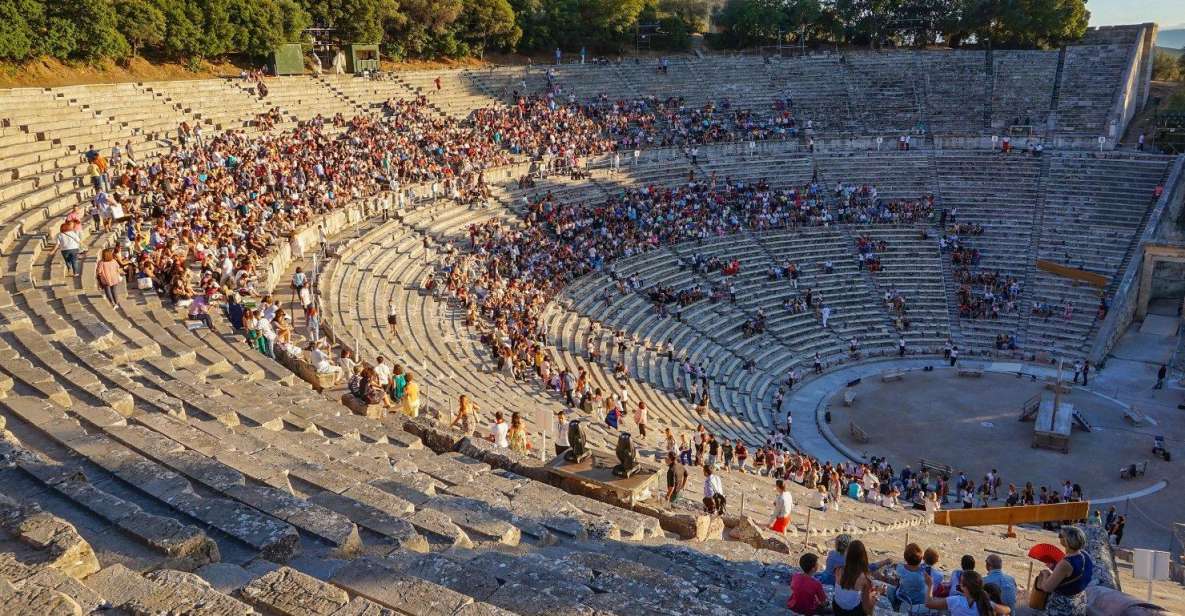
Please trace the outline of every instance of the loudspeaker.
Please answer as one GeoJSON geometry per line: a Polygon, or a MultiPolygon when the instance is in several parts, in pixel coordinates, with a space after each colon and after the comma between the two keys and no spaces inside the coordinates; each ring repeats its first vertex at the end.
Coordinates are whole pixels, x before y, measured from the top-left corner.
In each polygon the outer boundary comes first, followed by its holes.
{"type": "Polygon", "coordinates": [[[851,381],[847,383],[847,387],[852,387],[857,385],[861,383],[862,379],[861,378],[857,378],[857,379],[851,381]]]}

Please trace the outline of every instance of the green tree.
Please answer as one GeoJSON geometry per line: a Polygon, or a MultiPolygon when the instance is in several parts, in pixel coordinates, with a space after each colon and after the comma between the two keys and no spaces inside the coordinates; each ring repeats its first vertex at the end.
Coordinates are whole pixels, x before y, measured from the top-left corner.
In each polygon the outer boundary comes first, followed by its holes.
{"type": "Polygon", "coordinates": [[[776,42],[780,32],[787,28],[787,16],[779,0],[729,0],[716,15],[716,23],[725,30],[724,42],[730,47],[741,48],[776,42]]]}
{"type": "Polygon", "coordinates": [[[522,30],[516,21],[513,9],[507,0],[463,0],[463,11],[457,21],[457,30],[458,38],[466,43],[470,49],[481,58],[489,47],[504,50],[513,49],[522,37],[522,30]]]}
{"type": "Polygon", "coordinates": [[[517,24],[522,32],[517,48],[521,50],[535,50],[547,48],[554,39],[548,14],[544,9],[544,0],[508,0],[514,12],[517,24]]]}
{"type": "Polygon", "coordinates": [[[75,45],[72,55],[87,61],[95,61],[107,58],[124,58],[130,54],[131,49],[123,35],[118,30],[118,18],[113,5],[107,0],[74,0],[57,6],[50,5],[56,14],[51,16],[66,20],[72,23],[76,32],[75,45]]]}
{"type": "Polygon", "coordinates": [[[454,24],[466,8],[462,0],[400,0],[398,9],[387,23],[387,47],[394,57],[443,55],[453,57],[465,54],[464,43],[457,38],[454,24]]]}
{"type": "Polygon", "coordinates": [[[115,6],[119,21],[119,30],[130,45],[133,56],[138,56],[141,48],[146,44],[152,46],[159,45],[164,41],[166,30],[165,17],[163,12],[148,0],[122,0],[115,6]]]}
{"type": "Polygon", "coordinates": [[[13,60],[25,60],[33,55],[37,38],[36,26],[43,18],[44,7],[39,0],[0,0],[0,59],[13,60]]]}
{"type": "Polygon", "coordinates": [[[980,4],[974,9],[979,25],[977,32],[980,38],[990,37],[994,45],[1013,47],[1055,47],[1082,37],[1086,30],[1090,14],[1086,7],[1086,0],[980,0],[980,4]]]}
{"type": "Polygon", "coordinates": [[[289,0],[236,0],[229,8],[229,18],[234,36],[231,46],[233,51],[244,53],[254,56],[265,56],[281,43],[298,41],[302,32],[310,22],[309,16],[299,5],[289,0]]]}
{"type": "Polygon", "coordinates": [[[548,50],[555,47],[573,50],[586,46],[593,51],[621,51],[634,39],[634,28],[642,10],[647,4],[647,0],[512,0],[511,5],[518,16],[518,22],[524,34],[519,49],[548,50]]]}
{"type": "Polygon", "coordinates": [[[167,57],[182,58],[202,55],[202,26],[203,20],[200,7],[195,0],[155,0],[156,5],[165,17],[166,30],[162,44],[162,51],[167,57]]]}
{"type": "Polygon", "coordinates": [[[657,5],[658,12],[668,17],[673,17],[681,21],[688,32],[706,32],[711,11],[711,3],[707,0],[658,0],[657,5]]]}
{"type": "Polygon", "coordinates": [[[1152,79],[1163,81],[1179,81],[1182,77],[1180,59],[1175,59],[1167,53],[1163,51],[1157,50],[1154,54],[1152,72],[1152,79]]]}
{"type": "Polygon", "coordinates": [[[319,27],[331,28],[335,30],[335,38],[341,43],[381,43],[384,38],[386,24],[398,14],[399,4],[394,0],[297,0],[311,18],[312,24],[319,27]]]}

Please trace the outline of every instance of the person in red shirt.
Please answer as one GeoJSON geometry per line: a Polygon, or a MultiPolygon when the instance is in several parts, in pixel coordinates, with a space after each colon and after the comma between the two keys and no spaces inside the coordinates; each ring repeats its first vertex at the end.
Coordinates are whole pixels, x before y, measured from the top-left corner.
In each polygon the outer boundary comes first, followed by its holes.
{"type": "Polygon", "coordinates": [[[787,608],[798,614],[805,616],[811,616],[831,613],[828,597],[821,583],[814,576],[818,568],[818,556],[808,552],[801,556],[799,562],[802,571],[793,575],[790,581],[791,595],[787,602],[787,608]]]}

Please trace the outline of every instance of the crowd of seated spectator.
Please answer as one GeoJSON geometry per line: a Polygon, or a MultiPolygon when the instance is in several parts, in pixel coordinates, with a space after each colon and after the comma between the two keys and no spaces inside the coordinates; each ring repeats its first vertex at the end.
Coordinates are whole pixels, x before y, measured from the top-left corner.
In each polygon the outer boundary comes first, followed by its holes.
{"type": "Polygon", "coordinates": [[[870,273],[876,273],[880,271],[881,267],[881,262],[878,254],[888,250],[888,244],[885,240],[879,239],[875,239],[867,235],[861,235],[856,238],[856,245],[858,261],[858,269],[863,270],[867,269],[870,273]]]}

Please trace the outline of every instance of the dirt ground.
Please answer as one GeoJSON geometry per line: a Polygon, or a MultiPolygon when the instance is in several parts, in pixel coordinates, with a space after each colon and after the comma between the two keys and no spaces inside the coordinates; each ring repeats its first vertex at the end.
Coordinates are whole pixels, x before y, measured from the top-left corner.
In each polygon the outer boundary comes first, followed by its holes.
{"type": "Polygon", "coordinates": [[[852,407],[844,407],[840,391],[829,402],[835,435],[854,451],[887,457],[896,470],[908,465],[917,470],[921,458],[953,466],[978,483],[991,468],[999,469],[1005,494],[1008,483],[1059,486],[1066,480],[1081,484],[1088,499],[1107,499],[1132,494],[1166,480],[1168,487],[1153,494],[1101,505],[1103,509],[1112,504],[1128,515],[1128,530],[1132,538],[1158,545],[1173,522],[1180,522],[1182,511],[1179,488],[1173,486],[1181,470],[1179,461],[1165,462],[1150,455],[1154,434],[1164,434],[1173,445],[1185,435],[1185,413],[1167,412],[1156,414],[1157,424],[1135,427],[1124,418],[1122,407],[1109,399],[1078,388],[1062,399],[1081,411],[1096,430],[1089,432],[1075,429],[1072,433],[1069,453],[1031,447],[1034,422],[1018,421],[1020,407],[1033,396],[1050,393],[1040,383],[1001,374],[986,374],[980,378],[958,377],[953,370],[938,370],[929,373],[909,372],[902,381],[885,383],[870,378],[853,388],[857,397],[852,407]],[[1133,480],[1120,479],[1121,466],[1148,460],[1147,475],[1133,480]],[[858,443],[850,437],[849,422],[854,422],[870,436],[869,443],[858,443]]]}

